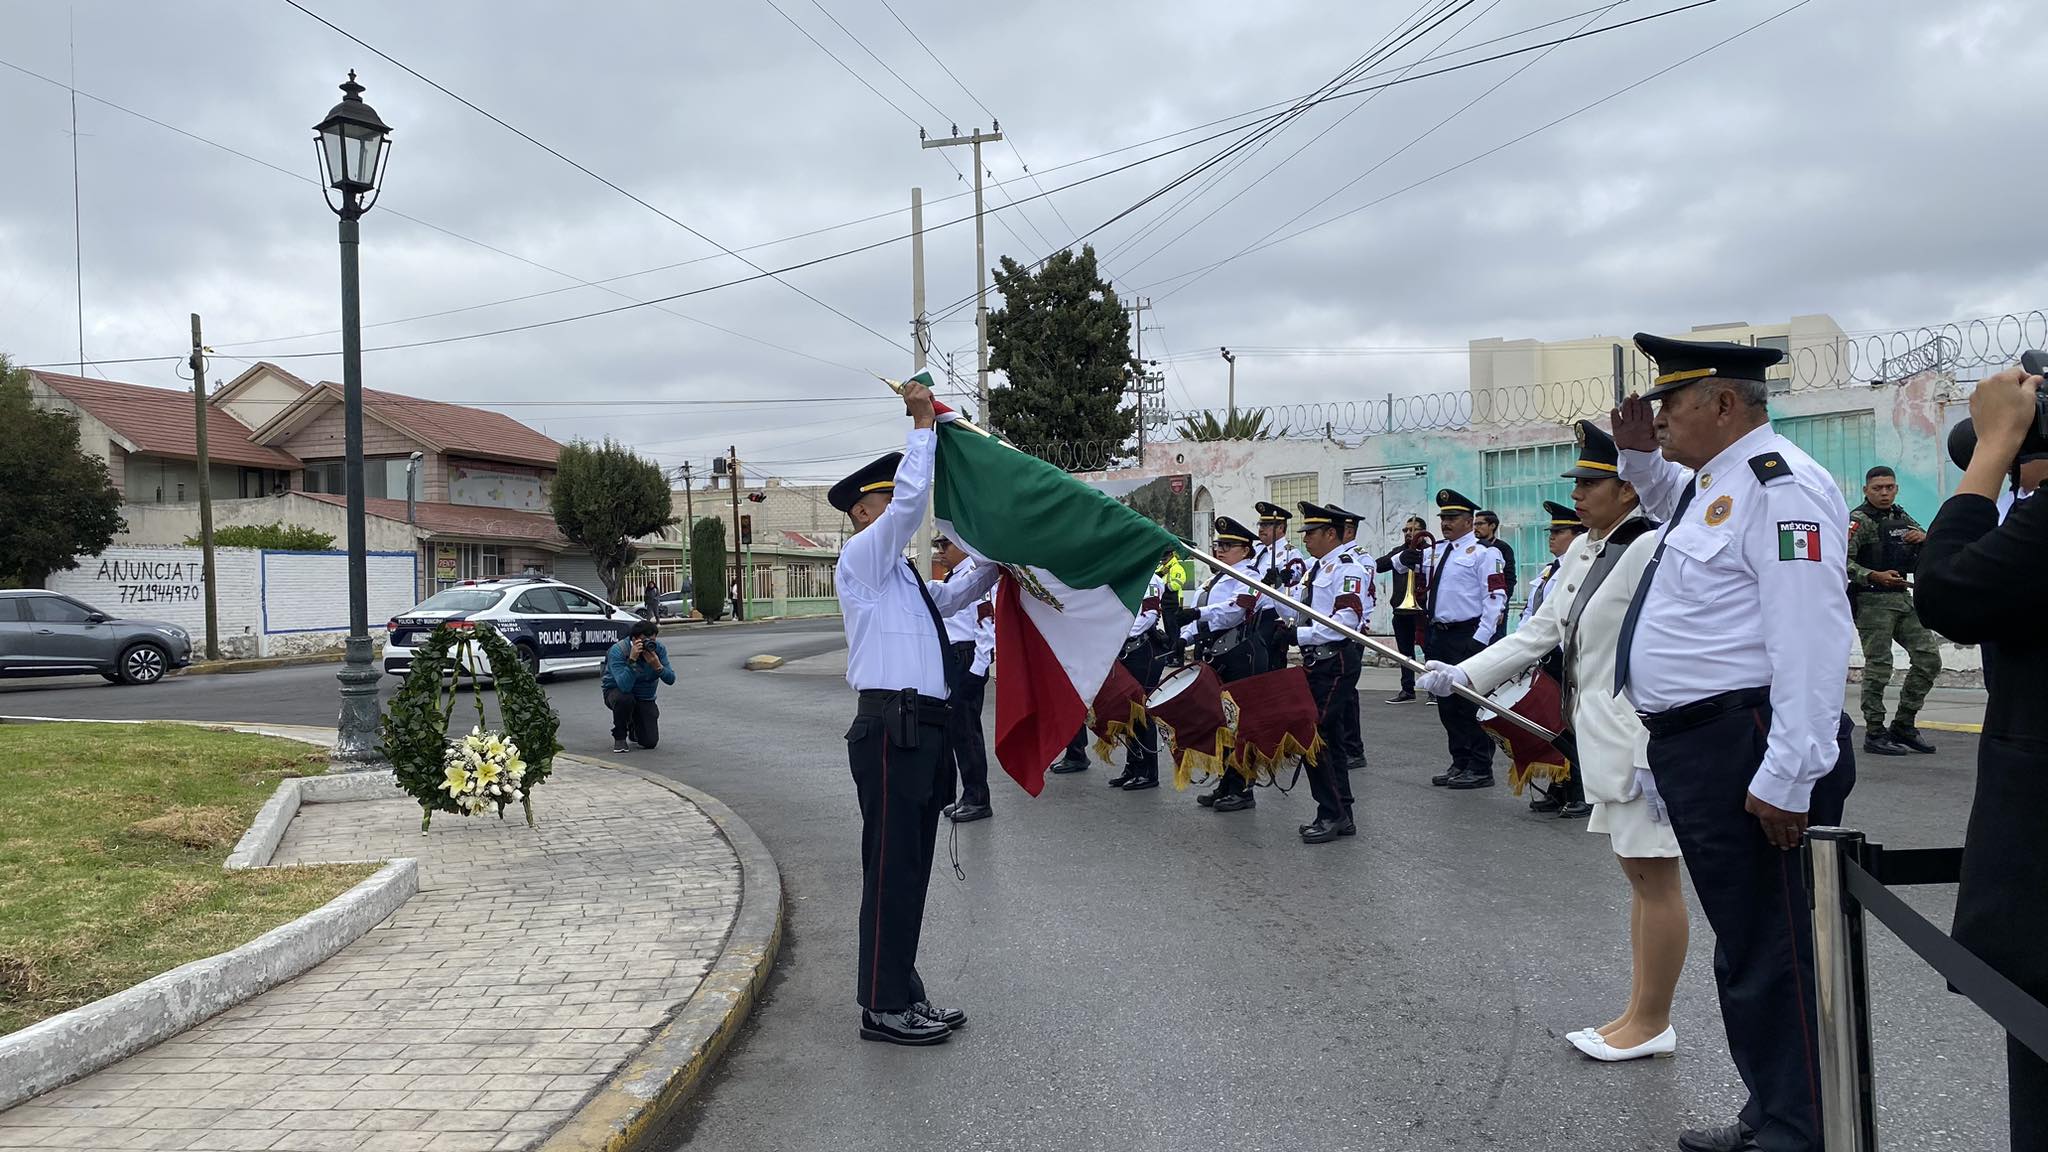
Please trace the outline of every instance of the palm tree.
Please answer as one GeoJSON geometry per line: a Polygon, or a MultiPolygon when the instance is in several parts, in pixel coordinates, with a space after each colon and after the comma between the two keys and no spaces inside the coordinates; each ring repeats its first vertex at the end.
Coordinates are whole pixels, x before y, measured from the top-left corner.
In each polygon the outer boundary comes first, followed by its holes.
{"type": "Polygon", "coordinates": [[[1182,417],[1179,432],[1183,439],[1200,442],[1228,440],[1268,440],[1273,435],[1267,426],[1270,414],[1263,410],[1232,410],[1220,423],[1213,411],[1203,411],[1197,416],[1191,415],[1182,417]]]}

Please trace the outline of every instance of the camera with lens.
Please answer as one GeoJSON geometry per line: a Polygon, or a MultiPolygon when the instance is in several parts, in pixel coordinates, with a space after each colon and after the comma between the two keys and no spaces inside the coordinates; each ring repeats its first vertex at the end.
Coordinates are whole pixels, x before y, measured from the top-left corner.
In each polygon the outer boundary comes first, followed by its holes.
{"type": "MultiPolygon", "coordinates": [[[[2037,391],[2035,395],[2036,408],[2035,417],[2023,439],[2015,458],[2016,463],[2048,455],[2048,392],[2037,391]]],[[[1958,469],[1968,469],[1977,441],[1973,420],[1966,418],[1953,428],[1948,439],[1948,454],[1958,469]]],[[[2048,353],[2030,349],[2021,356],[2021,367],[2030,376],[2048,376],[2048,353]]]]}

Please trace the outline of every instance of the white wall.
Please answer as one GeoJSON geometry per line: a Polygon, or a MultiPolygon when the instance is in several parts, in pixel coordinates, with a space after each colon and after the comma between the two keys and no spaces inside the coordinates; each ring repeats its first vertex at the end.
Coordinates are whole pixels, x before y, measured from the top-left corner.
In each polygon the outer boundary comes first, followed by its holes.
{"type": "MultiPolygon", "coordinates": [[[[330,650],[343,647],[348,626],[346,554],[262,552],[250,549],[216,549],[217,629],[224,657],[239,658],[330,650]]],[[[204,644],[204,579],[200,548],[113,546],[97,557],[81,557],[78,569],[52,576],[47,586],[116,617],[158,620],[178,625],[193,635],[196,648],[204,644]]],[[[373,642],[382,644],[385,621],[415,604],[415,555],[372,553],[368,559],[370,625],[373,642]]]]}
{"type": "MultiPolygon", "coordinates": [[[[295,492],[269,497],[213,500],[213,512],[215,528],[276,523],[310,528],[331,535],[338,545],[346,541],[346,509],[295,492]]],[[[126,521],[126,530],[117,539],[124,545],[179,545],[199,532],[197,500],[181,503],[125,503],[120,511],[126,521]]],[[[425,533],[401,521],[366,514],[366,547],[372,551],[410,551],[425,533]]]]}

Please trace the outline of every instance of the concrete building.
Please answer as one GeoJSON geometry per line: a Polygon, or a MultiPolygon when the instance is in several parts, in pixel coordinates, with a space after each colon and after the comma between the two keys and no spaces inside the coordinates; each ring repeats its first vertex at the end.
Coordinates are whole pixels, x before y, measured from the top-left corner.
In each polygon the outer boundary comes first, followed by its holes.
{"type": "MultiPolygon", "coordinates": [[[[366,528],[371,550],[416,553],[418,593],[423,596],[460,579],[526,571],[544,572],[602,592],[593,562],[561,536],[548,509],[548,493],[561,445],[509,417],[487,410],[364,389],[366,528]]],[[[215,389],[208,399],[209,474],[216,526],[281,523],[311,527],[345,542],[343,396],[338,384],[308,382],[271,363],[259,363],[215,389]]],[[[37,404],[76,415],[83,449],[105,460],[123,499],[128,530],[115,542],[130,545],[176,545],[198,534],[196,420],[192,397],[186,392],[37,371],[28,377],[37,404]]]]}

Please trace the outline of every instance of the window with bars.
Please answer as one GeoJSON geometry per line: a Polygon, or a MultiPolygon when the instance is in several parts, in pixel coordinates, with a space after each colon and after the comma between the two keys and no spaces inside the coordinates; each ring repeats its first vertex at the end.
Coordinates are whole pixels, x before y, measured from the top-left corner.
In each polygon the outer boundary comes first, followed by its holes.
{"type": "Polygon", "coordinates": [[[1530,581],[1549,560],[1549,517],[1541,505],[1545,499],[1569,505],[1572,482],[1560,476],[1576,462],[1576,444],[1568,443],[1487,451],[1483,457],[1484,482],[1480,500],[1500,517],[1500,535],[1514,550],[1516,562],[1515,603],[1525,602],[1530,581]]]}
{"type": "Polygon", "coordinates": [[[1303,548],[1300,533],[1300,512],[1297,506],[1300,502],[1319,503],[1317,473],[1299,473],[1268,477],[1268,500],[1291,513],[1289,538],[1297,549],[1303,548]]]}
{"type": "Polygon", "coordinates": [[[1771,422],[1776,431],[1791,441],[1830,472],[1851,508],[1861,503],[1864,472],[1873,465],[1887,462],[1875,459],[1875,418],[1872,409],[1775,419],[1771,422]]]}

